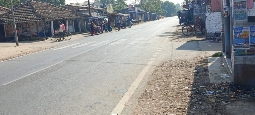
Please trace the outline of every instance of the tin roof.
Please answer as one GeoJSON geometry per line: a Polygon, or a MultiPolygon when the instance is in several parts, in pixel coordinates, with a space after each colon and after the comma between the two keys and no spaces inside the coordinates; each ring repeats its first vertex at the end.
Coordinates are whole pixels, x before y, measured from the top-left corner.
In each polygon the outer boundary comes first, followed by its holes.
{"type": "MultiPolygon", "coordinates": [[[[43,21],[41,20],[47,21],[61,19],[73,19],[79,17],[70,11],[64,8],[53,5],[49,3],[33,1],[26,1],[28,2],[24,2],[14,7],[14,15],[16,23],[28,22],[35,21],[43,21]]],[[[13,16],[11,11],[10,10],[6,13],[5,13],[0,17],[1,23],[12,23],[13,16]]]]}
{"type": "Polygon", "coordinates": [[[0,6],[0,15],[1,15],[9,11],[11,9],[9,9],[5,7],[0,6]]]}

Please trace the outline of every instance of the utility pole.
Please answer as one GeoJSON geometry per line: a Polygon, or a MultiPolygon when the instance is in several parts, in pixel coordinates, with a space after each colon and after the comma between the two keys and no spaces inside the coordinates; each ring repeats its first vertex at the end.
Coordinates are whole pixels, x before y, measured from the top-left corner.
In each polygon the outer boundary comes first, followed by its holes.
{"type": "Polygon", "coordinates": [[[12,1],[14,0],[10,0],[11,4],[12,13],[13,19],[14,29],[15,37],[14,35],[15,38],[16,46],[20,46],[19,45],[17,34],[17,30],[15,21],[14,14],[13,4],[12,1]]]}
{"type": "Polygon", "coordinates": [[[89,14],[90,18],[92,15],[91,14],[90,1],[91,0],[88,0],[88,6],[89,14]]]}
{"type": "MultiPolygon", "coordinates": [[[[225,39],[225,50],[226,56],[227,58],[231,58],[231,51],[232,43],[229,42],[231,42],[230,33],[231,35],[230,28],[230,16],[228,13],[227,17],[225,17],[224,23],[224,27],[225,31],[224,29],[225,39]]],[[[230,0],[226,0],[226,5],[229,10],[230,8],[230,0]]]]}

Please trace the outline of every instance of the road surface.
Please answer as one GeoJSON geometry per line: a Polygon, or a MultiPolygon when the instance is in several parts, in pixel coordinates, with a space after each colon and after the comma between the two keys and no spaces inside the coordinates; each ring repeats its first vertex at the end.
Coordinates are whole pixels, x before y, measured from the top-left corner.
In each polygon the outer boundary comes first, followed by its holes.
{"type": "Polygon", "coordinates": [[[179,43],[173,44],[165,34],[170,35],[178,23],[178,19],[174,17],[159,20],[153,21],[134,26],[131,28],[123,29],[119,31],[81,38],[74,41],[67,42],[48,50],[2,62],[0,64],[0,114],[17,115],[17,114],[32,115],[34,114],[39,115],[70,115],[74,114],[85,115],[107,115],[120,113],[127,114],[134,107],[124,107],[134,102],[139,95],[139,90],[145,83],[147,78],[152,72],[156,65],[160,64],[164,60],[175,58],[182,58],[177,56],[172,55],[176,47],[183,44],[179,43]]]}

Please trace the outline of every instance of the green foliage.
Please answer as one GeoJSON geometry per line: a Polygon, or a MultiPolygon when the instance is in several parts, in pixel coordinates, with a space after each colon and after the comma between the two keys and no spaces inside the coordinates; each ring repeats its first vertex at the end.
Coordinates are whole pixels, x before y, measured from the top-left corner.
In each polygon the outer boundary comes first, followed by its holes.
{"type": "MultiPolygon", "coordinates": [[[[6,7],[7,8],[11,8],[11,0],[0,0],[0,6],[6,7]]],[[[13,0],[13,5],[16,5],[20,3],[19,0],[13,0]]]]}
{"type": "Polygon", "coordinates": [[[57,6],[60,6],[65,5],[65,0],[34,0],[34,1],[47,2],[53,4],[57,6]]]}
{"type": "Polygon", "coordinates": [[[173,2],[166,1],[162,3],[162,8],[164,12],[164,16],[170,17],[171,16],[176,15],[177,11],[176,6],[173,2]]]}
{"type": "Polygon", "coordinates": [[[218,52],[214,54],[210,57],[222,57],[222,52],[218,52]]]}
{"type": "Polygon", "coordinates": [[[162,14],[163,13],[163,9],[161,7],[162,1],[158,0],[141,0],[139,6],[144,10],[148,12],[154,12],[152,13],[162,14]]]}
{"type": "Polygon", "coordinates": [[[181,5],[182,4],[177,3],[176,6],[177,11],[180,10],[182,10],[183,9],[181,5]]]}
{"type": "Polygon", "coordinates": [[[99,2],[105,5],[112,4],[114,4],[115,0],[99,0],[99,2]]]}
{"type": "Polygon", "coordinates": [[[127,6],[124,0],[117,0],[115,1],[114,2],[113,9],[116,10],[120,10],[128,8],[127,7],[127,6]]]}
{"type": "Polygon", "coordinates": [[[127,8],[127,3],[126,5],[125,0],[95,0],[98,1],[104,5],[104,7],[110,4],[112,4],[114,10],[121,10],[127,8]]]}

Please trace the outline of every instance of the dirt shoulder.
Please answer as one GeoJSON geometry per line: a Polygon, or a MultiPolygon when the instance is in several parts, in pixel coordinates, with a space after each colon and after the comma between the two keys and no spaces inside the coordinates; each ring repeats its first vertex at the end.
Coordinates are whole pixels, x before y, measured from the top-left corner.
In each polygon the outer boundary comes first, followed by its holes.
{"type": "Polygon", "coordinates": [[[19,46],[16,46],[15,42],[1,42],[0,45],[0,61],[3,61],[15,58],[22,56],[26,56],[25,55],[34,53],[46,50],[54,47],[60,44],[61,44],[78,39],[83,38],[84,38],[84,35],[87,36],[89,35],[86,33],[82,34],[78,34],[70,36],[71,39],[67,39],[63,41],[58,42],[55,38],[50,38],[44,41],[23,41],[19,43],[19,46]]]}
{"type": "Polygon", "coordinates": [[[195,59],[182,60],[166,61],[155,70],[149,80],[145,88],[144,92],[139,99],[138,104],[136,108],[132,113],[136,115],[145,114],[165,114],[184,115],[184,114],[193,115],[199,114],[206,115],[222,115],[220,114],[229,115],[253,115],[255,111],[255,90],[240,90],[236,88],[230,83],[211,84],[209,79],[207,58],[193,58],[195,59]]]}
{"type": "MultiPolygon", "coordinates": [[[[166,115],[229,115],[253,115],[255,111],[255,90],[253,89],[245,90],[234,87],[232,82],[217,83],[210,83],[209,74],[208,63],[208,55],[205,50],[202,54],[198,57],[186,59],[182,59],[170,60],[162,62],[162,64],[158,65],[149,79],[146,86],[145,85],[144,91],[138,100],[138,104],[133,111],[133,115],[149,115],[153,114],[166,115]]],[[[190,37],[186,38],[179,33],[178,27],[176,33],[171,40],[175,42],[181,42],[185,41],[187,42],[195,40],[196,41],[204,41],[199,37],[190,37]]],[[[218,68],[221,68],[221,63],[218,68]]],[[[220,75],[221,73],[215,73],[220,75]]]]}
{"type": "Polygon", "coordinates": [[[0,48],[1,48],[0,52],[1,56],[0,57],[0,61],[3,61],[11,59],[22,56],[33,53],[45,50],[50,48],[53,47],[53,44],[50,44],[44,41],[40,41],[42,42],[34,43],[20,43],[20,46],[15,46],[15,43],[0,43],[0,48]]]}

